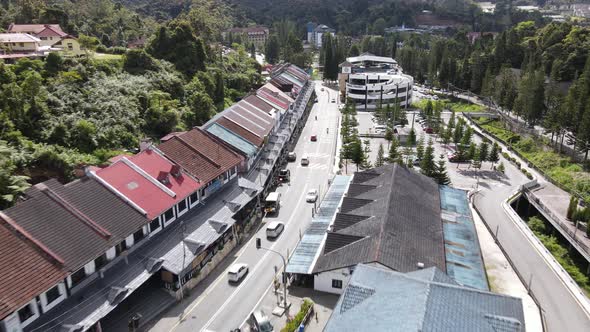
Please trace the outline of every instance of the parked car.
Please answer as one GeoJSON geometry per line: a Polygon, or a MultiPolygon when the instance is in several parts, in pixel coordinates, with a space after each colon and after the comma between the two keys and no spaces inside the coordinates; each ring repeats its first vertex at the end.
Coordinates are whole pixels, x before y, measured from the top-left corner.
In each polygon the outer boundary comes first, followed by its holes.
{"type": "Polygon", "coordinates": [[[331,98],[331,103],[335,103],[336,102],[334,98],[332,100],[331,98]]]}
{"type": "Polygon", "coordinates": [[[323,86],[321,89],[322,93],[324,90],[323,86]]]}
{"type": "Polygon", "coordinates": [[[297,157],[295,152],[289,152],[288,155],[287,159],[289,162],[296,161],[296,157],[297,157]]]}
{"type": "Polygon", "coordinates": [[[307,156],[303,156],[305,157],[302,157],[300,162],[302,166],[306,166],[309,165],[309,158],[307,156]]]}
{"type": "Polygon", "coordinates": [[[318,103],[318,98],[315,98],[314,102],[317,103],[318,103]]]}
{"type": "Polygon", "coordinates": [[[310,203],[314,203],[317,201],[318,195],[318,190],[316,189],[311,189],[307,192],[306,197],[306,202],[310,203]]]}
{"type": "Polygon", "coordinates": [[[267,226],[266,230],[266,234],[267,238],[275,239],[276,238],[283,232],[284,228],[284,223],[283,223],[279,221],[273,221],[267,226]]]}
{"type": "Polygon", "coordinates": [[[253,312],[248,320],[248,324],[250,328],[250,331],[263,332],[273,332],[274,328],[270,321],[268,317],[262,310],[258,310],[253,312]]]}
{"type": "Polygon", "coordinates": [[[317,136],[315,135],[311,135],[310,140],[313,142],[317,141],[317,136]]]}
{"type": "Polygon", "coordinates": [[[433,134],[434,132],[433,128],[429,127],[427,127],[424,129],[425,133],[429,134],[433,134]]]}
{"type": "Polygon", "coordinates": [[[228,271],[228,281],[236,283],[242,280],[244,276],[248,273],[248,265],[244,263],[236,263],[231,266],[228,271]]]}
{"type": "Polygon", "coordinates": [[[290,170],[286,169],[283,169],[279,171],[279,175],[278,177],[279,181],[283,183],[288,182],[290,182],[290,170]]]}

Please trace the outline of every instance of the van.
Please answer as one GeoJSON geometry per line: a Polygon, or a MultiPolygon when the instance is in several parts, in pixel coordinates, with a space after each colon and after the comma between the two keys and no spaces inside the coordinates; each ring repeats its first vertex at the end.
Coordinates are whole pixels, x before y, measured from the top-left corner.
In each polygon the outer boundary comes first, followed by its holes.
{"type": "Polygon", "coordinates": [[[375,125],[374,128],[375,131],[385,131],[387,128],[387,126],[383,125],[375,125]]]}
{"type": "Polygon", "coordinates": [[[248,324],[250,327],[251,331],[262,332],[273,332],[274,328],[271,323],[267,315],[261,310],[258,310],[253,312],[250,316],[248,320],[248,324]]]}
{"type": "Polygon", "coordinates": [[[231,282],[236,283],[240,281],[248,272],[248,265],[244,263],[236,263],[231,266],[228,271],[228,281],[231,282]]]}
{"type": "Polygon", "coordinates": [[[266,234],[267,238],[271,238],[272,239],[276,238],[283,232],[284,228],[284,224],[281,222],[277,221],[273,221],[267,226],[266,230],[266,234]]]}

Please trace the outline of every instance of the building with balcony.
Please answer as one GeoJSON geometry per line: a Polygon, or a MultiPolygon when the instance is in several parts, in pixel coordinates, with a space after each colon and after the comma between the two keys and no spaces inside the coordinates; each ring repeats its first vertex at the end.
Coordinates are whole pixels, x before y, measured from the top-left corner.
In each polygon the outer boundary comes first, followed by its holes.
{"type": "Polygon", "coordinates": [[[350,99],[356,104],[357,109],[362,110],[371,110],[388,105],[394,105],[398,102],[401,107],[407,107],[411,102],[413,79],[411,76],[403,74],[402,70],[394,59],[387,57],[376,56],[369,53],[364,53],[356,57],[350,57],[343,63],[339,65],[340,71],[338,79],[341,93],[345,100],[350,99]]]}

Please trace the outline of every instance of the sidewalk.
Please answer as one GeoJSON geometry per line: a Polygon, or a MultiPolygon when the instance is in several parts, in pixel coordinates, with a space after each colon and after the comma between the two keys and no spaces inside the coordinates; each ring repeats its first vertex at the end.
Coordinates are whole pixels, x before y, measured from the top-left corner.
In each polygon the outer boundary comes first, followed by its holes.
{"type": "Polygon", "coordinates": [[[492,292],[521,298],[523,303],[526,331],[543,331],[543,325],[542,320],[538,306],[529,294],[502,251],[481,219],[478,213],[473,209],[473,205],[470,205],[478,236],[490,288],[492,292]]]}
{"type": "MultiPolygon", "coordinates": [[[[297,287],[289,287],[288,292],[288,301],[291,305],[288,312],[289,317],[293,318],[299,311],[304,298],[310,298],[314,303],[314,314],[305,327],[305,331],[312,332],[322,332],[339,298],[338,295],[314,291],[313,289],[297,287]]],[[[273,288],[269,288],[269,290],[260,301],[255,310],[262,310],[270,319],[275,331],[280,331],[287,323],[287,318],[285,315],[278,317],[271,313],[277,305],[278,298],[273,288]]],[[[245,321],[240,330],[246,332],[252,331],[245,321]]],[[[279,293],[282,294],[282,287],[279,293]]]]}

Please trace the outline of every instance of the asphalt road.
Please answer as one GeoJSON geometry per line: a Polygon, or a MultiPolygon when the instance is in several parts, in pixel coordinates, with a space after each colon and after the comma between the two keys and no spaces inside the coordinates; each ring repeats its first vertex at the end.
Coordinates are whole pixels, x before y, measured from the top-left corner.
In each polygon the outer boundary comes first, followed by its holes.
{"type": "Polygon", "coordinates": [[[277,189],[281,194],[281,206],[278,216],[267,217],[255,236],[233,256],[229,256],[213,273],[192,291],[201,294],[190,303],[184,303],[185,308],[179,317],[164,315],[149,331],[229,331],[241,326],[271,285],[277,269],[282,269],[282,260],[278,254],[268,251],[255,249],[255,237],[262,238],[262,246],[279,252],[286,256],[287,252],[293,250],[310,221],[312,204],[305,202],[305,195],[309,189],[319,189],[321,196],[326,191],[328,179],[332,170],[339,112],[336,103],[329,102],[338,92],[326,88],[321,92],[321,82],[316,83],[318,101],[312,110],[307,123],[294,150],[297,155],[297,162],[289,163],[288,167],[291,171],[291,184],[282,186],[277,189]],[[241,282],[235,285],[227,282],[227,268],[234,263],[245,263],[249,265],[249,272],[241,282]],[[282,221],[286,226],[284,232],[274,241],[267,240],[265,234],[265,224],[274,220],[282,221]],[[310,160],[309,166],[300,166],[299,161],[305,154],[310,160]],[[310,142],[310,135],[317,135],[317,142],[310,142]]]}

